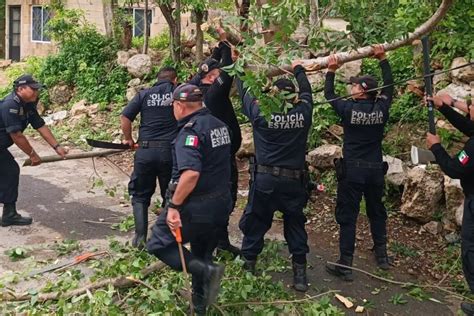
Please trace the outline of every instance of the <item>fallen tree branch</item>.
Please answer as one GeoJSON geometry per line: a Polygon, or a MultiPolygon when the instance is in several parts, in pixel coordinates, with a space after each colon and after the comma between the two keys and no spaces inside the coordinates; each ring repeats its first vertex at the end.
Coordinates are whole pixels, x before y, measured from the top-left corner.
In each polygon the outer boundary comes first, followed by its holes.
{"type": "MultiPolygon", "coordinates": [[[[385,51],[391,51],[410,44],[414,41],[422,37],[432,31],[437,24],[444,18],[453,2],[453,0],[443,0],[435,13],[424,23],[417,28],[410,35],[403,39],[396,40],[390,43],[383,44],[385,51]]],[[[368,57],[372,55],[372,46],[366,46],[350,52],[341,52],[336,54],[337,58],[340,63],[344,63],[368,57]]],[[[319,70],[327,67],[328,61],[328,57],[321,57],[316,59],[304,60],[303,61],[305,68],[309,71],[319,70]]],[[[283,73],[278,67],[270,67],[267,71],[267,75],[271,77],[283,74],[283,73]]],[[[292,70],[290,65],[286,65],[281,67],[290,71],[292,70]]]]}
{"type": "MultiPolygon", "coordinates": [[[[37,302],[43,302],[53,300],[66,299],[72,297],[81,295],[87,292],[112,285],[116,288],[124,288],[131,287],[137,284],[146,284],[143,282],[137,282],[137,279],[127,276],[120,276],[113,278],[109,278],[94,282],[77,289],[65,292],[57,292],[41,294],[37,295],[37,302]]],[[[12,291],[6,291],[1,294],[0,301],[23,301],[30,300],[32,296],[27,293],[16,293],[12,291]]],[[[140,273],[145,277],[155,272],[163,269],[166,266],[163,262],[159,261],[141,270],[140,273]]]]}
{"type": "Polygon", "coordinates": [[[337,293],[341,291],[339,290],[331,290],[329,291],[312,296],[307,297],[302,299],[290,300],[285,300],[269,301],[263,302],[259,301],[259,302],[254,301],[246,302],[241,302],[218,305],[222,308],[246,305],[280,305],[289,304],[302,303],[323,296],[333,293],[337,293]]]}
{"type": "Polygon", "coordinates": [[[387,279],[376,275],[367,271],[357,268],[333,262],[327,261],[327,264],[345,268],[360,272],[378,280],[393,284],[404,286],[412,286],[422,288],[434,288],[456,297],[464,299],[464,300],[474,302],[474,300],[463,295],[449,290],[445,288],[438,285],[425,284],[425,285],[415,283],[411,282],[405,282],[387,279]]]}

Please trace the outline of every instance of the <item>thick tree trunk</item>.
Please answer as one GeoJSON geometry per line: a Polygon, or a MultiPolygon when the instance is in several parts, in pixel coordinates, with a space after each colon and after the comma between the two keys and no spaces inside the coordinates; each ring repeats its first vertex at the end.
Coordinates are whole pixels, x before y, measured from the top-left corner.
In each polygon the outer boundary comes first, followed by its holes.
{"type": "Polygon", "coordinates": [[[319,11],[319,0],[307,0],[309,1],[310,13],[310,25],[315,27],[319,27],[320,26],[319,11]]]}
{"type": "Polygon", "coordinates": [[[249,28],[248,22],[248,18],[250,9],[250,0],[242,0],[242,2],[239,9],[239,16],[241,17],[240,30],[243,33],[248,32],[249,28]]]}
{"type": "Polygon", "coordinates": [[[159,6],[168,24],[170,31],[170,48],[172,60],[176,63],[180,63],[181,59],[181,43],[180,39],[181,27],[181,13],[180,15],[181,5],[180,0],[176,0],[176,7],[173,9],[170,4],[160,4],[159,6]]]}
{"type": "Polygon", "coordinates": [[[202,29],[201,28],[201,24],[202,26],[204,16],[204,12],[199,10],[195,10],[194,13],[195,13],[196,21],[196,55],[195,57],[196,63],[200,63],[203,59],[203,42],[204,38],[202,29]]]}
{"type": "Polygon", "coordinates": [[[148,0],[145,0],[144,13],[144,37],[143,54],[147,54],[148,53],[149,35],[149,30],[148,11],[148,0]]]}
{"type": "Polygon", "coordinates": [[[106,36],[111,37],[115,36],[114,35],[113,22],[114,15],[113,17],[113,4],[114,6],[113,0],[102,0],[103,10],[104,23],[106,36]]]}

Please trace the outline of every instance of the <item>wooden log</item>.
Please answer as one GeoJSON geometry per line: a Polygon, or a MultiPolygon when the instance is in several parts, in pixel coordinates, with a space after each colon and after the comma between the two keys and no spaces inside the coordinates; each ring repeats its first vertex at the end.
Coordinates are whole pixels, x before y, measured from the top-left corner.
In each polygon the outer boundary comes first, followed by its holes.
{"type": "MultiPolygon", "coordinates": [[[[40,157],[42,163],[47,163],[66,160],[70,160],[87,158],[96,157],[102,157],[122,152],[125,150],[110,149],[110,150],[95,151],[85,152],[80,153],[68,154],[63,158],[57,155],[48,156],[40,157]]],[[[30,160],[29,158],[24,161],[23,166],[31,166],[31,158],[30,160]]]]}

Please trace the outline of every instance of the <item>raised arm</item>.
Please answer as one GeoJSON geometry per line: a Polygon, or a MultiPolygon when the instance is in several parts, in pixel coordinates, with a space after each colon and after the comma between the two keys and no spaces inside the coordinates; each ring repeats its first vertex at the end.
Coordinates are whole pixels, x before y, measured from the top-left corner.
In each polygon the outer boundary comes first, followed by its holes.
{"type": "Polygon", "coordinates": [[[344,110],[346,101],[342,100],[333,100],[340,97],[335,93],[334,86],[335,76],[335,72],[339,67],[337,59],[334,55],[330,55],[328,63],[328,69],[326,73],[326,77],[324,91],[324,96],[332,106],[336,112],[340,117],[344,117],[344,110]]]}
{"type": "Polygon", "coordinates": [[[311,86],[305,72],[305,69],[300,61],[296,61],[292,64],[295,77],[298,84],[299,90],[299,99],[304,100],[312,107],[313,103],[311,86]]]}
{"type": "Polygon", "coordinates": [[[469,137],[474,135],[474,122],[467,117],[466,117],[454,110],[451,106],[455,106],[463,110],[465,106],[465,112],[469,113],[468,109],[467,104],[461,104],[461,102],[455,100],[447,94],[442,94],[437,96],[431,97],[427,97],[427,99],[432,101],[434,106],[441,112],[452,125],[464,134],[469,137]]]}
{"type": "Polygon", "coordinates": [[[236,85],[239,97],[242,103],[242,110],[243,114],[250,118],[256,117],[259,113],[258,105],[257,102],[256,98],[252,95],[248,89],[249,88],[244,88],[244,86],[243,81],[239,78],[237,76],[236,81],[236,85]]]}
{"type": "Polygon", "coordinates": [[[378,59],[382,74],[384,88],[381,89],[380,97],[385,103],[388,109],[392,102],[394,90],[393,83],[393,78],[392,74],[391,67],[386,57],[385,51],[382,45],[374,45],[373,50],[374,58],[378,59]]]}

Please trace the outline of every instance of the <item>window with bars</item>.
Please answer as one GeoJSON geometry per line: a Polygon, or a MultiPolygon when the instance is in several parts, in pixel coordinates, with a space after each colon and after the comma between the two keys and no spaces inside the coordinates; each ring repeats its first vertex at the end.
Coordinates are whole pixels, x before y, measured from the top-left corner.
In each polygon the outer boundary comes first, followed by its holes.
{"type": "MultiPolygon", "coordinates": [[[[138,37],[142,36],[144,35],[145,23],[145,10],[143,9],[137,8],[133,8],[133,22],[134,20],[133,29],[133,36],[138,37]]],[[[152,10],[148,10],[148,35],[150,35],[150,26],[152,18],[152,10]]]]}
{"type": "Polygon", "coordinates": [[[50,37],[47,33],[47,24],[51,17],[50,11],[46,8],[42,6],[32,6],[32,20],[31,27],[32,41],[39,42],[50,42],[50,37]]]}

